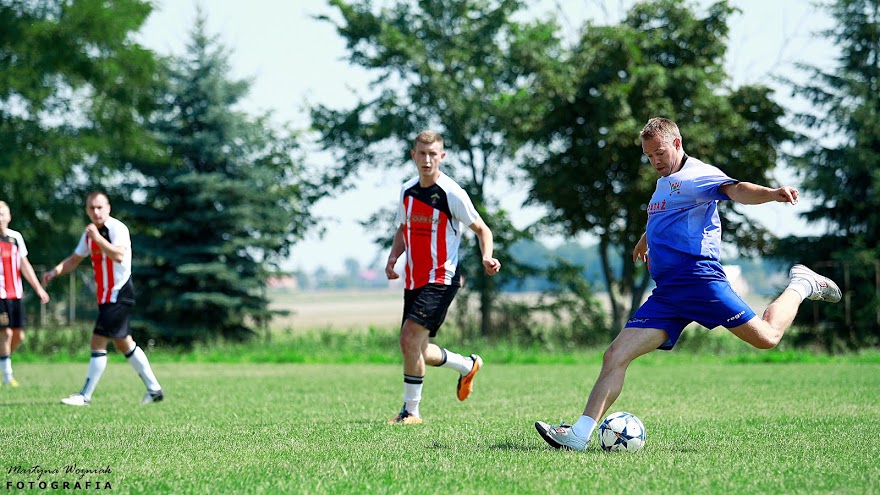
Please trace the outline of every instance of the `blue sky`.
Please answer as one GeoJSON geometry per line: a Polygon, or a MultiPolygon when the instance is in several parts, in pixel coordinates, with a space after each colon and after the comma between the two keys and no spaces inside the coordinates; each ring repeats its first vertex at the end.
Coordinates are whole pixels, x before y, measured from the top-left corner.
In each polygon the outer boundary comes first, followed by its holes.
{"type": "MultiPolygon", "coordinates": [[[[272,112],[276,121],[290,123],[298,129],[308,125],[306,106],[319,103],[337,108],[348,108],[357,101],[357,95],[366,94],[370,75],[343,61],[345,45],[329,23],[316,21],[312,17],[318,14],[334,14],[324,0],[203,0],[200,4],[207,17],[208,30],[218,35],[231,52],[232,77],[250,79],[253,84],[243,109],[252,113],[272,112]]],[[[790,109],[800,104],[772,79],[775,74],[799,79],[793,64],[800,62],[821,65],[832,61],[834,53],[829,43],[813,34],[832,25],[828,17],[806,0],[731,0],[730,4],[742,10],[730,22],[731,32],[726,65],[734,86],[759,82],[778,89],[777,100],[790,109]]],[[[363,174],[360,187],[318,203],[316,212],[327,219],[327,232],[323,238],[313,235],[296,246],[293,257],[285,266],[310,271],[322,266],[332,271],[341,271],[346,258],[355,258],[363,267],[375,259],[384,260],[385,254],[369,242],[373,236],[357,224],[376,210],[394,203],[401,183],[414,174],[414,170],[402,168],[391,172],[363,174]]],[[[139,41],[162,54],[183,54],[195,17],[196,3],[183,0],[161,0],[140,34],[139,41]]],[[[587,18],[601,23],[616,22],[635,1],[631,0],[543,0],[534,3],[528,14],[540,17],[556,12],[571,36],[587,18]]],[[[818,231],[797,219],[797,212],[806,210],[806,198],[796,207],[774,203],[744,210],[767,227],[783,234],[818,231]]],[[[502,205],[514,213],[517,226],[525,226],[541,216],[541,209],[518,207],[526,193],[514,190],[502,205]]],[[[781,170],[776,176],[778,184],[798,185],[792,175],[781,170]]],[[[714,2],[701,0],[694,5],[706,6],[714,2]]],[[[561,240],[545,239],[550,246],[561,240]]]]}

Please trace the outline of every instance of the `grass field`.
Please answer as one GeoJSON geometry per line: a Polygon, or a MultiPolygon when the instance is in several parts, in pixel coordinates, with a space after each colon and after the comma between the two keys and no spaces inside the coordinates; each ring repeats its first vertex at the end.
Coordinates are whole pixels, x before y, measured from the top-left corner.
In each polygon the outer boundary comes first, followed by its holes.
{"type": "Polygon", "coordinates": [[[22,363],[15,366],[22,388],[0,388],[0,412],[3,441],[1,491],[26,492],[17,488],[67,482],[71,491],[113,488],[99,493],[341,493],[662,493],[675,494],[708,493],[739,494],[799,493],[880,494],[880,363],[841,360],[830,363],[730,363],[692,362],[672,354],[653,355],[631,367],[626,388],[614,410],[627,410],[641,417],[648,430],[647,448],[636,454],[605,454],[594,445],[585,453],[554,451],[544,444],[532,427],[533,421],[574,421],[599,368],[594,359],[587,364],[495,364],[488,358],[470,399],[460,403],[454,398],[455,374],[447,369],[428,369],[422,404],[425,425],[400,427],[383,424],[401,407],[401,366],[388,364],[226,364],[158,362],[153,366],[167,393],[167,401],[149,406],[138,406],[143,385],[120,356],[114,354],[89,408],[70,408],[57,401],[80,387],[87,363],[22,363]],[[75,465],[78,470],[111,472],[65,473],[65,467],[75,465]]]}
{"type": "Polygon", "coordinates": [[[403,289],[394,290],[346,290],[324,291],[294,291],[276,290],[269,292],[272,302],[270,307],[275,310],[289,311],[290,315],[274,317],[272,324],[272,328],[290,328],[296,330],[326,328],[335,329],[364,328],[368,326],[391,327],[399,325],[403,307],[403,289]]]}

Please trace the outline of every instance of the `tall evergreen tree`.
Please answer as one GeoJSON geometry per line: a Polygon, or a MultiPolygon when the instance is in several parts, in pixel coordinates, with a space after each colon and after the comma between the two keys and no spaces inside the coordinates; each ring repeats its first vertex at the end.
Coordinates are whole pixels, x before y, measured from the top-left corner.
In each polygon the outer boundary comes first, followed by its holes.
{"type": "Polygon", "coordinates": [[[184,57],[170,61],[167,92],[159,110],[149,124],[163,150],[152,158],[137,157],[130,160],[135,174],[127,184],[135,201],[127,207],[132,228],[137,278],[145,318],[151,333],[172,341],[185,342],[219,336],[236,340],[250,335],[255,326],[271,315],[263,289],[269,276],[312,222],[309,209],[315,190],[306,182],[301,161],[297,159],[296,137],[287,130],[274,130],[267,115],[254,119],[235,109],[250,88],[247,81],[229,79],[228,53],[216,36],[207,35],[204,18],[200,12],[184,57]]]}
{"type": "Polygon", "coordinates": [[[835,0],[821,4],[835,20],[834,26],[824,33],[839,51],[836,67],[799,66],[808,76],[806,84],[792,84],[795,93],[807,99],[813,107],[797,116],[797,121],[804,133],[799,141],[801,146],[791,160],[802,176],[804,193],[815,200],[815,206],[804,215],[808,220],[824,222],[828,230],[824,236],[812,239],[792,238],[786,239],[780,252],[812,264],[827,264],[827,269],[840,282],[845,294],[843,304],[827,307],[802,315],[801,322],[825,324],[809,326],[827,347],[852,347],[880,344],[880,263],[880,156],[880,3],[876,0],[835,0]]]}

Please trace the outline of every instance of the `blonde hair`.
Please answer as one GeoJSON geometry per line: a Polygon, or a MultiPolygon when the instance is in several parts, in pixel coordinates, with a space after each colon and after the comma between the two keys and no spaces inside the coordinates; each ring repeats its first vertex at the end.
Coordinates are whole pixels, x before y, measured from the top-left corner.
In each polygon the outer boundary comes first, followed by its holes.
{"type": "Polygon", "coordinates": [[[649,120],[640,133],[640,137],[642,141],[660,136],[664,141],[671,142],[675,139],[681,139],[681,135],[678,127],[672,120],[662,117],[654,117],[649,120]]]}
{"type": "Polygon", "coordinates": [[[0,209],[1,209],[5,208],[6,210],[11,211],[10,207],[9,206],[5,201],[1,200],[0,201],[0,209]]]}
{"type": "Polygon", "coordinates": [[[413,148],[415,148],[420,142],[426,144],[431,144],[437,142],[439,142],[441,146],[444,146],[444,140],[440,134],[434,131],[430,130],[422,130],[416,137],[413,143],[413,148]]]}

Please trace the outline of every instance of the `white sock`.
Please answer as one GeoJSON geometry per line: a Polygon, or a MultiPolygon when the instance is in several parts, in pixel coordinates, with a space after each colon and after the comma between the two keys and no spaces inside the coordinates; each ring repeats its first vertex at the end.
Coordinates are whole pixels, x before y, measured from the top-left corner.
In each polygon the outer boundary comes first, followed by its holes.
{"type": "Polygon", "coordinates": [[[161,390],[161,388],[152,370],[146,355],[140,347],[135,344],[135,349],[125,356],[141,378],[149,391],[154,392],[161,390]]]}
{"type": "Polygon", "coordinates": [[[789,284],[786,288],[794,291],[800,295],[802,301],[812,295],[813,291],[813,287],[810,281],[800,278],[792,278],[789,284]]]}
{"type": "Polygon", "coordinates": [[[472,358],[463,356],[443,348],[440,348],[444,356],[443,361],[436,366],[455,369],[457,371],[462,375],[466,375],[471,371],[474,362],[472,358]]]}
{"type": "Polygon", "coordinates": [[[573,426],[572,429],[575,435],[579,437],[589,439],[592,433],[595,429],[597,424],[596,420],[588,416],[582,415],[573,426]]]}
{"type": "Polygon", "coordinates": [[[423,377],[419,377],[410,375],[404,375],[404,399],[406,411],[410,413],[413,416],[420,417],[419,406],[421,397],[423,382],[423,377]]]}
{"type": "Polygon", "coordinates": [[[11,362],[11,356],[0,356],[0,369],[2,369],[3,378],[3,382],[7,383],[12,380],[13,374],[11,362]]]}
{"type": "Polygon", "coordinates": [[[107,365],[107,355],[106,351],[93,351],[89,364],[86,380],[81,392],[80,392],[85,398],[90,400],[93,393],[107,365]]]}

